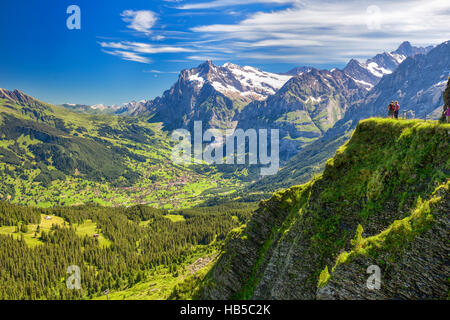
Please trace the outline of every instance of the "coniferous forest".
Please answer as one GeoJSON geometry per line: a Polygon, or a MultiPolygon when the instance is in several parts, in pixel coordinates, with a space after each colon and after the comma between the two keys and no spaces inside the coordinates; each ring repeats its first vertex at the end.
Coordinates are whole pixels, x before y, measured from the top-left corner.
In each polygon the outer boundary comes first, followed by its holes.
{"type": "Polygon", "coordinates": [[[0,300],[215,300],[219,301],[326,300],[440,300],[450,299],[450,220],[450,40],[446,38],[450,25],[450,0],[355,1],[307,0],[199,0],[111,1],[83,1],[0,1],[0,38],[4,44],[0,51],[0,300]]]}
{"type": "Polygon", "coordinates": [[[223,240],[231,229],[238,227],[247,220],[254,208],[254,204],[227,204],[214,207],[193,209],[177,212],[177,216],[183,217],[184,221],[174,222],[165,216],[167,212],[146,206],[135,206],[127,208],[106,208],[98,206],[65,207],[52,209],[43,209],[23,207],[2,202],[0,206],[1,226],[16,226],[14,233],[9,235],[0,234],[0,299],[88,299],[100,295],[105,289],[118,290],[130,287],[144,280],[149,272],[158,266],[167,266],[174,274],[195,247],[210,245],[207,250],[213,250],[213,243],[223,240]],[[78,236],[74,227],[89,219],[97,225],[97,231],[109,240],[103,244],[93,236],[78,236]],[[50,231],[38,230],[26,230],[27,226],[39,223],[42,216],[49,217],[50,215],[65,219],[62,225],[53,224],[50,231]],[[81,290],[69,290],[66,283],[68,277],[67,268],[72,265],[80,266],[81,271],[81,290]],[[25,240],[23,232],[33,232],[33,236],[40,244],[32,246],[25,240]]]}

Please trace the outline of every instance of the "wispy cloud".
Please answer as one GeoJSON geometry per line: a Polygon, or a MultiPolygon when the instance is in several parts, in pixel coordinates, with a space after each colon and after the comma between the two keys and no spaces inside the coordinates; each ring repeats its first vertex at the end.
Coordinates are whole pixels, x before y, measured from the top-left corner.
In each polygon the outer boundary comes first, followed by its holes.
{"type": "MultiPolygon", "coordinates": [[[[146,55],[169,53],[196,52],[193,48],[184,47],[171,44],[166,46],[162,44],[166,37],[165,35],[157,34],[151,37],[152,40],[159,43],[156,45],[142,42],[130,41],[102,41],[98,42],[103,52],[119,57],[124,60],[145,63],[150,63],[151,59],[145,56],[146,55]]],[[[158,19],[155,12],[148,10],[124,10],[121,14],[122,20],[128,23],[127,27],[138,32],[149,36],[153,31],[152,29],[158,19]]],[[[187,32],[174,32],[177,34],[184,34],[187,32]]]]}
{"type": "MultiPolygon", "coordinates": [[[[429,1],[413,0],[390,1],[386,0],[375,0],[369,3],[380,11],[370,10],[367,2],[353,0],[338,2],[330,0],[315,1],[305,0],[303,1],[291,1],[292,7],[266,12],[257,12],[234,24],[214,24],[198,26],[190,29],[203,40],[212,40],[208,45],[212,47],[215,43],[229,48],[243,56],[264,60],[271,59],[282,62],[299,57],[312,57],[315,63],[335,61],[345,62],[354,56],[350,55],[359,51],[362,55],[355,58],[366,58],[382,49],[393,49],[407,39],[418,45],[436,44],[448,40],[450,25],[450,1],[434,0],[429,1]],[[373,28],[374,18],[377,28],[373,28]]],[[[239,1],[224,0],[201,3],[205,5],[234,4],[239,1]]],[[[314,62],[302,60],[297,62],[314,62]]]]}
{"type": "Polygon", "coordinates": [[[209,60],[216,61],[225,61],[229,60],[229,57],[223,57],[215,55],[191,55],[193,56],[188,56],[187,59],[195,61],[205,61],[209,60]]]}
{"type": "Polygon", "coordinates": [[[151,61],[148,57],[144,57],[133,52],[127,51],[115,50],[111,51],[107,50],[101,50],[105,53],[112,55],[117,56],[123,59],[123,60],[132,61],[149,64],[151,61]]]}
{"type": "Polygon", "coordinates": [[[173,46],[156,46],[151,44],[139,42],[123,41],[118,42],[99,42],[100,46],[104,48],[110,48],[126,50],[132,51],[137,53],[146,54],[171,53],[190,52],[194,51],[192,49],[188,48],[173,46]]]}
{"type": "Polygon", "coordinates": [[[147,10],[140,10],[136,11],[130,10],[126,10],[121,13],[123,21],[128,23],[127,27],[136,31],[143,33],[147,35],[151,33],[151,29],[157,21],[157,15],[153,11],[147,10]]]}
{"type": "MultiPolygon", "coordinates": [[[[131,39],[105,39],[98,43],[106,52],[128,60],[148,63],[150,55],[177,53],[176,61],[229,60],[242,59],[273,63],[278,62],[285,62],[301,64],[331,64],[342,65],[352,58],[366,59],[383,50],[394,50],[402,41],[409,40],[415,45],[423,45],[437,44],[448,40],[450,25],[450,1],[434,0],[372,0],[368,1],[352,0],[344,1],[324,0],[199,0],[188,3],[180,1],[166,1],[176,3],[170,7],[172,17],[184,12],[187,17],[198,12],[213,12],[207,9],[220,8],[210,16],[226,14],[234,10],[245,14],[222,20],[228,23],[214,23],[215,19],[210,18],[211,24],[193,25],[189,18],[183,18],[175,23],[159,23],[156,13],[146,10],[124,10],[121,15],[123,20],[128,23],[127,27],[140,33],[132,33],[132,36],[148,35],[148,42],[138,42],[131,39]],[[257,3],[265,4],[255,11],[255,6],[238,7],[257,3]],[[155,28],[156,22],[161,28],[155,28]]],[[[164,61],[173,61],[171,56],[166,56],[164,61]]],[[[163,20],[166,16],[162,14],[158,18],[163,20]]]]}
{"type": "Polygon", "coordinates": [[[213,1],[201,2],[190,4],[186,4],[176,7],[179,9],[185,10],[200,9],[207,9],[225,7],[230,6],[247,5],[257,3],[283,4],[287,4],[291,3],[300,2],[297,0],[215,0],[213,1]]]}
{"type": "Polygon", "coordinates": [[[180,72],[178,71],[168,71],[152,70],[143,70],[144,73],[161,74],[177,74],[180,72]]]}

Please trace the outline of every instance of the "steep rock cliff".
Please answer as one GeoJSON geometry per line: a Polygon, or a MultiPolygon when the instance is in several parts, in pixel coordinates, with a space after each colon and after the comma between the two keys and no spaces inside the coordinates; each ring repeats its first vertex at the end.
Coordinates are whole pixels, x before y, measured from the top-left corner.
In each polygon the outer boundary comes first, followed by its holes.
{"type": "Polygon", "coordinates": [[[246,227],[235,231],[230,235],[223,253],[205,280],[201,297],[207,299],[263,299],[404,298],[446,298],[444,291],[448,291],[448,281],[441,276],[449,271],[445,269],[440,273],[433,273],[433,263],[448,265],[448,248],[441,244],[449,239],[445,233],[448,216],[442,214],[448,207],[448,188],[440,187],[441,203],[428,214],[437,216],[426,229],[421,229],[414,237],[406,236],[398,240],[403,251],[396,259],[388,262],[395,267],[383,276],[395,278],[383,292],[375,296],[351,289],[363,280],[364,287],[368,276],[365,271],[372,262],[369,253],[361,253],[347,263],[338,264],[342,259],[342,253],[354,250],[355,238],[360,230],[359,240],[378,236],[391,228],[395,221],[410,218],[421,205],[421,198],[426,202],[433,198],[437,187],[446,185],[450,176],[449,143],[448,132],[450,126],[432,122],[371,119],[360,122],[349,142],[337,151],[336,156],[328,161],[324,173],[306,184],[277,193],[269,200],[261,202],[260,207],[246,227]],[[422,286],[423,290],[412,290],[408,296],[404,288],[422,286]],[[438,258],[429,259],[430,254],[438,258]],[[364,271],[358,275],[355,270],[364,271]]]}

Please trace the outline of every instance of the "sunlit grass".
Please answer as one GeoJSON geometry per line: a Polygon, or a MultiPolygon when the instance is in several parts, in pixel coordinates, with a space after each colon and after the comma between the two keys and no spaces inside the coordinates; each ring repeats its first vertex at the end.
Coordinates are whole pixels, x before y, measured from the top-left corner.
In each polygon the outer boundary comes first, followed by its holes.
{"type": "Polygon", "coordinates": [[[106,247],[111,245],[111,241],[106,238],[101,234],[101,230],[98,230],[97,224],[91,220],[89,219],[85,220],[82,224],[76,225],[75,226],[76,230],[76,234],[81,237],[85,236],[94,237],[94,235],[98,235],[97,239],[98,239],[100,245],[106,247]]]}
{"type": "Polygon", "coordinates": [[[168,214],[163,217],[170,219],[172,222],[176,222],[185,221],[185,220],[184,216],[180,215],[168,214]]]}
{"type": "Polygon", "coordinates": [[[27,232],[16,232],[17,226],[6,226],[0,227],[0,234],[7,235],[12,235],[15,239],[19,239],[23,236],[25,242],[28,246],[33,247],[37,245],[42,244],[42,242],[39,238],[42,231],[50,232],[52,225],[64,226],[65,222],[63,218],[52,215],[47,215],[41,214],[41,221],[39,225],[39,233],[36,233],[38,225],[36,224],[27,224],[27,232]]]}

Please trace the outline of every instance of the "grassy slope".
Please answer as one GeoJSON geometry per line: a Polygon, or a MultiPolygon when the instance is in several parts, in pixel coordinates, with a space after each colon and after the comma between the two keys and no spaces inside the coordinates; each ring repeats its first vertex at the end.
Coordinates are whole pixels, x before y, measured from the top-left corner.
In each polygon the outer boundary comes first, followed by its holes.
{"type": "MultiPolygon", "coordinates": [[[[448,137],[450,126],[435,122],[413,121],[396,121],[379,119],[362,121],[351,141],[339,149],[335,157],[328,161],[322,178],[329,182],[327,187],[321,192],[318,202],[329,207],[334,207],[332,216],[327,217],[316,214],[313,223],[314,234],[312,238],[314,247],[320,250],[323,255],[333,255],[348,244],[349,236],[338,227],[340,223],[353,219],[359,222],[355,238],[352,242],[353,248],[348,252],[341,253],[337,258],[333,270],[340,264],[350,260],[358,254],[366,254],[375,250],[389,250],[388,246],[395,238],[396,242],[410,241],[417,233],[423,232],[431,222],[429,205],[438,199],[433,196],[435,189],[448,188],[450,172],[449,142],[448,137]],[[373,235],[362,239],[364,225],[368,227],[367,233],[373,235]],[[346,209],[361,201],[352,214],[346,209]],[[381,226],[388,226],[380,234],[375,231],[381,226]],[[421,202],[421,197],[427,199],[425,203],[421,202]],[[399,220],[391,221],[395,218],[402,218],[399,220]],[[394,212],[385,212],[390,209],[394,212]]],[[[328,269],[327,265],[321,273],[320,281],[323,285],[328,269]]]]}
{"type": "Polygon", "coordinates": [[[0,136],[0,173],[3,183],[0,189],[0,199],[7,200],[17,203],[44,207],[79,204],[91,201],[104,205],[129,205],[141,203],[164,208],[185,207],[194,205],[213,196],[206,191],[211,188],[220,187],[235,190],[241,183],[233,177],[226,178],[213,167],[201,173],[188,167],[174,166],[171,160],[171,138],[161,130],[160,124],[153,124],[131,118],[106,115],[89,115],[42,103],[40,108],[24,106],[2,99],[0,103],[0,121],[3,132],[0,136]]]}
{"type": "MultiPolygon", "coordinates": [[[[166,300],[170,299],[183,300],[191,298],[188,290],[188,295],[184,295],[185,287],[193,283],[197,285],[197,279],[202,278],[212,266],[212,262],[217,254],[216,244],[212,244],[208,246],[199,246],[193,250],[193,253],[180,265],[176,271],[172,271],[167,267],[161,265],[150,272],[145,280],[131,287],[121,291],[116,291],[112,292],[108,295],[108,299],[113,300],[166,300]],[[198,262],[204,260],[206,264],[202,264],[199,269],[192,269],[198,262]]],[[[106,300],[106,296],[98,296],[92,300],[106,300]]]]}
{"type": "MultiPolygon", "coordinates": [[[[16,240],[23,236],[26,244],[31,247],[44,243],[39,239],[42,231],[49,232],[54,224],[62,227],[64,226],[68,227],[67,222],[63,218],[53,215],[49,215],[41,214],[41,222],[38,224],[27,224],[26,227],[27,231],[25,232],[18,231],[15,226],[0,226],[0,234],[13,236],[16,240]],[[39,225],[40,232],[36,232],[38,227],[39,225]],[[47,215],[51,219],[46,219],[47,215]]],[[[97,224],[91,220],[87,220],[82,223],[74,225],[77,235],[81,237],[85,236],[93,237],[94,233],[99,235],[98,240],[100,245],[106,247],[111,245],[111,242],[101,234],[101,230],[98,230],[97,224]]]]}
{"type": "Polygon", "coordinates": [[[410,215],[400,220],[396,220],[380,233],[364,238],[362,235],[364,231],[361,225],[358,226],[354,239],[351,240],[352,248],[339,254],[334,265],[331,269],[331,275],[327,265],[321,273],[319,277],[318,286],[321,287],[326,285],[335,270],[341,265],[350,263],[359,256],[369,256],[375,258],[381,253],[387,254],[389,261],[379,258],[380,264],[392,264],[396,262],[395,259],[398,251],[403,248],[406,242],[412,241],[419,235],[423,233],[433,225],[435,219],[433,214],[434,208],[441,204],[444,199],[438,193],[449,193],[450,180],[436,188],[429,200],[423,201],[419,198],[417,202],[416,208],[412,209],[410,215]]]}
{"type": "Polygon", "coordinates": [[[40,233],[36,234],[37,227],[39,226],[40,230],[48,232],[51,230],[52,225],[56,225],[63,226],[65,221],[61,218],[53,215],[49,215],[51,220],[44,219],[46,215],[42,214],[41,217],[41,222],[38,224],[26,224],[27,232],[21,232],[17,230],[16,226],[0,226],[0,234],[13,236],[16,240],[23,236],[25,241],[28,246],[32,247],[38,245],[42,243],[39,239],[40,233]]]}
{"type": "MultiPolygon", "coordinates": [[[[309,273],[308,279],[298,284],[294,277],[290,282],[296,286],[294,290],[303,290],[312,297],[321,273],[327,266],[332,267],[341,251],[351,249],[351,242],[359,224],[363,227],[365,237],[375,236],[392,225],[395,220],[400,220],[410,216],[412,211],[418,206],[419,199],[429,200],[434,190],[449,180],[450,174],[449,140],[450,124],[440,124],[431,121],[425,122],[420,120],[400,121],[381,119],[369,119],[360,122],[350,141],[339,149],[334,158],[327,161],[324,173],[303,186],[293,187],[285,191],[276,193],[270,200],[262,202],[262,210],[258,211],[239,236],[241,238],[252,238],[252,243],[263,243],[257,260],[253,261],[254,271],[248,270],[248,279],[233,296],[239,298],[251,298],[262,276],[261,271],[265,269],[269,253],[277,248],[295,245],[289,251],[303,252],[302,260],[288,268],[294,268],[289,273],[309,273]],[[269,238],[259,239],[255,230],[264,227],[258,225],[258,215],[266,215],[271,213],[279,219],[284,219],[278,224],[282,227],[273,230],[269,238]]],[[[224,261],[232,261],[235,265],[240,263],[232,260],[236,253],[226,251],[224,261]]],[[[217,277],[207,280],[220,286],[217,277]]],[[[284,265],[286,261],[279,257],[277,264],[284,265]]]]}
{"type": "MultiPolygon", "coordinates": [[[[372,244],[375,239],[385,238],[386,234],[399,229],[399,225],[405,225],[416,219],[417,212],[425,213],[420,199],[425,198],[428,202],[436,188],[440,188],[449,181],[450,173],[449,141],[448,136],[450,125],[418,120],[400,121],[379,119],[362,121],[350,142],[339,149],[335,157],[328,161],[322,179],[332,182],[321,192],[319,203],[335,208],[332,217],[320,217],[314,224],[313,244],[325,253],[335,255],[339,249],[348,245],[350,235],[342,232],[338,226],[340,222],[352,220],[357,221],[361,232],[367,228],[366,232],[370,237],[357,245],[364,247],[372,244]],[[348,207],[358,208],[349,217],[348,207]],[[386,231],[378,233],[379,228],[386,231]],[[401,222],[394,222],[397,218],[401,222]]],[[[345,252],[336,259],[341,264],[349,254],[345,252]]],[[[409,241],[406,236],[398,241],[409,241]]],[[[365,249],[359,248],[359,254],[365,249]]]]}
{"type": "Polygon", "coordinates": [[[251,185],[246,190],[249,192],[273,192],[287,188],[293,185],[296,185],[308,182],[315,174],[320,174],[324,169],[326,161],[333,156],[337,149],[345,143],[351,137],[351,131],[345,134],[331,139],[325,138],[318,140],[302,149],[299,153],[290,159],[280,170],[276,175],[266,177],[251,185]]]}
{"type": "MultiPolygon", "coordinates": [[[[134,209],[94,207],[41,209],[26,207],[1,202],[4,215],[4,226],[0,221],[0,236],[9,236],[16,240],[23,239],[30,250],[37,250],[48,245],[41,237],[44,233],[51,234],[55,233],[54,225],[64,229],[73,228],[77,237],[82,239],[89,238],[94,238],[94,234],[99,234],[98,241],[99,250],[110,250],[114,252],[129,250],[125,241],[120,236],[114,239],[118,234],[110,230],[108,235],[107,227],[101,227],[105,221],[120,219],[118,228],[123,228],[125,222],[132,226],[136,227],[135,231],[142,231],[153,226],[155,230],[151,233],[139,236],[134,249],[128,253],[132,260],[135,254],[139,256],[144,250],[153,251],[147,246],[159,245],[159,242],[146,242],[156,240],[167,232],[165,223],[159,224],[159,227],[155,227],[155,218],[170,221],[169,226],[176,224],[194,230],[198,234],[202,234],[211,222],[205,220],[201,223],[196,219],[203,216],[212,221],[219,221],[216,226],[217,230],[207,242],[190,246],[178,258],[176,263],[153,265],[144,270],[142,279],[139,283],[122,285],[121,289],[111,290],[110,299],[156,300],[177,298],[180,293],[179,285],[183,286],[204,275],[210,267],[227,232],[227,222],[232,223],[232,227],[240,225],[251,213],[256,208],[256,203],[238,204],[233,203],[221,206],[184,209],[170,214],[163,210],[153,209],[155,216],[151,218],[138,215],[139,209],[132,210],[130,216],[125,216],[125,210],[134,209]],[[21,221],[30,221],[32,214],[39,216],[39,223],[25,223],[21,221]],[[21,232],[17,230],[16,225],[27,228],[21,232]],[[177,296],[173,295],[177,287],[177,296]],[[40,230],[36,233],[38,225],[40,230]]],[[[164,248],[168,251],[174,249],[177,245],[170,234],[169,236],[171,243],[164,248]]],[[[92,298],[101,300],[107,298],[99,294],[95,294],[92,298]]],[[[74,249],[70,243],[64,248],[68,253],[74,249]]],[[[108,267],[104,265],[95,265],[100,270],[108,267]]]]}

